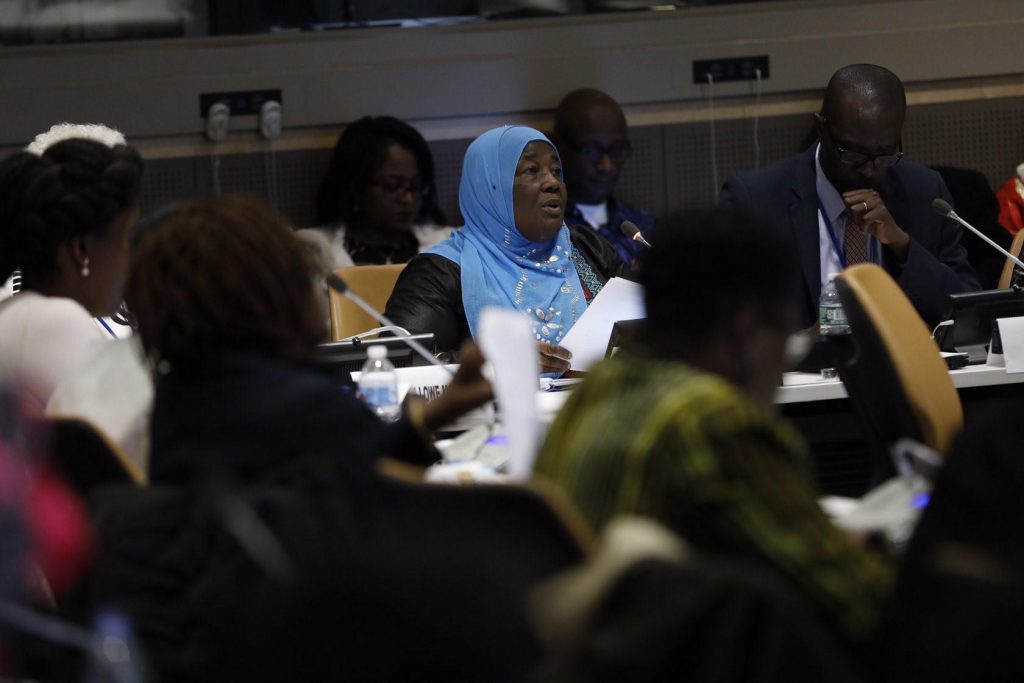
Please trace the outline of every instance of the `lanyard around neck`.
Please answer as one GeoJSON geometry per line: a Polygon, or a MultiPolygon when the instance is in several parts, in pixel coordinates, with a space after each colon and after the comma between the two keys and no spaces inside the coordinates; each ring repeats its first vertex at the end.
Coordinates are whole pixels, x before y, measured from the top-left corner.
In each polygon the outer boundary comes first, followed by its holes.
{"type": "Polygon", "coordinates": [[[116,339],[118,338],[112,329],[102,317],[96,317],[95,319],[98,324],[103,327],[106,331],[112,338],[116,339]]]}
{"type": "Polygon", "coordinates": [[[845,253],[842,246],[837,238],[835,231],[822,202],[820,197],[817,197],[818,208],[834,250],[840,263],[841,268],[845,269],[847,265],[845,253]]]}

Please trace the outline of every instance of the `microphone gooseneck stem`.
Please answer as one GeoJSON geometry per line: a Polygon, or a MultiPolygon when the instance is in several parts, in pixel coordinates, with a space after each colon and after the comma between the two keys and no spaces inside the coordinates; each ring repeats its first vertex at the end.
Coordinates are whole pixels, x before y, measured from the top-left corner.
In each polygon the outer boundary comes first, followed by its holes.
{"type": "MultiPolygon", "coordinates": [[[[345,289],[342,294],[371,316],[390,327],[399,327],[377,310],[376,310],[368,303],[349,289],[345,289]]],[[[422,357],[430,363],[443,369],[450,374],[454,376],[455,373],[443,363],[435,357],[421,344],[410,336],[399,337],[422,357]]]]}
{"type": "Polygon", "coordinates": [[[644,238],[642,234],[638,231],[633,237],[634,241],[638,242],[644,246],[648,248],[652,248],[652,245],[644,238]]]}
{"type": "Polygon", "coordinates": [[[1024,263],[1020,259],[1001,247],[992,240],[964,220],[954,211],[951,209],[947,215],[971,231],[986,242],[991,246],[1011,260],[1018,266],[1024,269],[1024,263]]]}

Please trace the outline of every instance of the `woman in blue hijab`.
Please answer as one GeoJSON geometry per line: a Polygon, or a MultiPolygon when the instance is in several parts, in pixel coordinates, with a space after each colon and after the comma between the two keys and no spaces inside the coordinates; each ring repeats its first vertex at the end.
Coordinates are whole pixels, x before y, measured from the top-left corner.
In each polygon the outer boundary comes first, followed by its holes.
{"type": "Polygon", "coordinates": [[[511,308],[527,314],[533,323],[543,372],[560,372],[569,368],[569,352],[558,345],[609,277],[621,274],[625,270],[613,247],[595,232],[585,227],[568,228],[564,223],[566,193],[559,156],[550,141],[540,132],[524,126],[506,126],[485,132],[469,146],[464,160],[459,199],[465,225],[446,241],[411,260],[403,272],[388,303],[386,316],[413,333],[434,332],[438,351],[455,351],[465,339],[475,335],[481,311],[488,306],[511,308]]]}

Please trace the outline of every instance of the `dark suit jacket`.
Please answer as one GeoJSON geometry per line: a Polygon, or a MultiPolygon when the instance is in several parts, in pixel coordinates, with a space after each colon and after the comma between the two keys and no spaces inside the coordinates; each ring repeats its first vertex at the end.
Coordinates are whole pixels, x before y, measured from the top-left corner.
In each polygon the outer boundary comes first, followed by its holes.
{"type": "MultiPolygon", "coordinates": [[[[899,284],[927,324],[933,326],[943,319],[948,309],[948,294],[981,289],[976,274],[968,263],[965,250],[960,244],[961,231],[958,224],[933,212],[929,204],[936,198],[941,197],[952,204],[950,195],[940,176],[924,166],[905,160],[889,170],[879,192],[895,221],[912,238],[906,264],[899,264],[891,251],[883,247],[882,265],[899,284]]],[[[800,326],[807,327],[817,320],[821,282],[814,153],[814,145],[806,151],[765,168],[733,174],[726,180],[720,195],[719,204],[758,214],[790,231],[801,267],[802,276],[797,284],[800,326]]]]}

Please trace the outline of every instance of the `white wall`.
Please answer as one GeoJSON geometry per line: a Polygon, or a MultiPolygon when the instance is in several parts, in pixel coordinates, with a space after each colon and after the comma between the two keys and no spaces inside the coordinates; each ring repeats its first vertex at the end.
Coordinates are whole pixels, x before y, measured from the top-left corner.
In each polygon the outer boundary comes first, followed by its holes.
{"type": "MultiPolygon", "coordinates": [[[[434,139],[469,137],[500,120],[527,119],[552,108],[564,92],[584,84],[605,89],[648,123],[678,120],[678,112],[701,103],[707,91],[691,82],[692,59],[763,54],[771,57],[771,78],[763,84],[766,96],[812,97],[839,65],[865,60],[889,66],[909,84],[995,76],[1019,93],[1020,36],[1024,34],[1024,4],[1019,0],[913,0],[863,1],[821,0],[653,13],[579,16],[414,29],[363,29],[327,33],[0,49],[0,145],[21,145],[42,128],[57,120],[100,121],[122,128],[134,141],[165,139],[165,152],[172,157],[174,146],[201,147],[200,92],[274,88],[283,89],[285,127],[293,138],[368,114],[390,113],[416,122],[434,139]]],[[[716,97],[750,96],[751,84],[739,83],[716,87],[716,97]]],[[[234,137],[254,140],[255,118],[237,119],[234,137]]]]}

